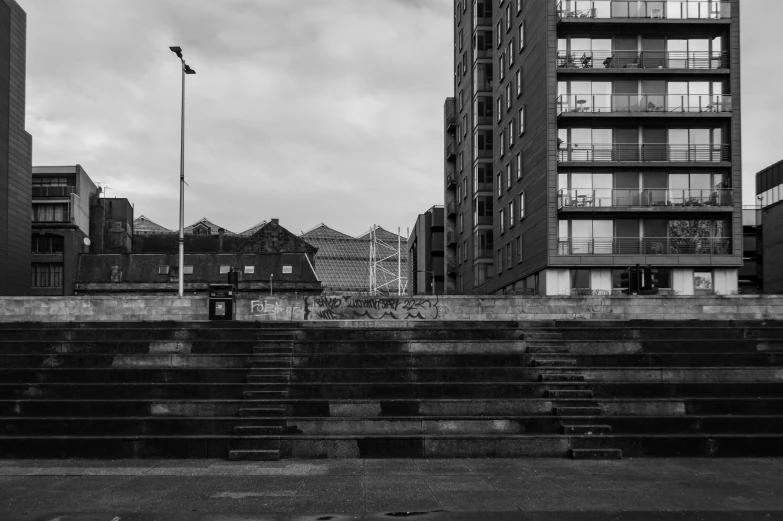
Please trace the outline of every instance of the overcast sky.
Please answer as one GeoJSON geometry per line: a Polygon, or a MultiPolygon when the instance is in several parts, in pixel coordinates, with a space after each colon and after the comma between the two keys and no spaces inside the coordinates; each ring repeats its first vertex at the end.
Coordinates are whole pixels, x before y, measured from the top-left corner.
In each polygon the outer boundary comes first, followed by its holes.
{"type": "MultiPolygon", "coordinates": [[[[178,60],[167,48],[178,44],[197,74],[186,78],[186,226],[204,216],[236,233],[275,216],[290,230],[298,233],[322,222],[351,235],[361,234],[375,223],[391,230],[411,228],[418,214],[443,201],[443,102],[452,92],[452,0],[17,0],[27,13],[27,129],[33,136],[33,165],[82,165],[93,180],[109,186],[109,197],[127,197],[135,206],[135,212],[174,230],[178,225],[181,78],[178,60]]],[[[753,173],[783,158],[781,83],[783,68],[777,67],[783,11],[781,0],[742,0],[743,163],[746,205],[754,203],[753,173]]]]}

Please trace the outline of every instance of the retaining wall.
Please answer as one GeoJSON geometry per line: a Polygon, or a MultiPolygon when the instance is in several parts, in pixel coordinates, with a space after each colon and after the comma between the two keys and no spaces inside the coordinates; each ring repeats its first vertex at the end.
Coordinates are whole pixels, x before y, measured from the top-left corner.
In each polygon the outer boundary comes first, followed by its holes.
{"type": "MultiPolygon", "coordinates": [[[[268,297],[240,297],[236,303],[236,319],[246,321],[330,321],[361,320],[365,321],[476,320],[527,320],[582,319],[613,320],[638,319],[687,320],[691,319],[722,320],[783,319],[783,296],[749,295],[745,296],[704,296],[694,297],[672,296],[619,297],[611,296],[567,297],[469,296],[391,297],[349,296],[268,297]]],[[[53,322],[68,321],[203,321],[208,319],[207,298],[202,296],[120,296],[36,297],[0,297],[0,322],[31,321],[53,322]]]]}

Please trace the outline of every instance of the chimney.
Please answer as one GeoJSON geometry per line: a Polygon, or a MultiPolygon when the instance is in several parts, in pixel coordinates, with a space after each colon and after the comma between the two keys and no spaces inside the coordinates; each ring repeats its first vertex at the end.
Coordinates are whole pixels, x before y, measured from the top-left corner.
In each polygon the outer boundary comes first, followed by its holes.
{"type": "Polygon", "coordinates": [[[219,253],[223,253],[223,245],[225,230],[222,228],[218,228],[219,242],[219,253]]]}

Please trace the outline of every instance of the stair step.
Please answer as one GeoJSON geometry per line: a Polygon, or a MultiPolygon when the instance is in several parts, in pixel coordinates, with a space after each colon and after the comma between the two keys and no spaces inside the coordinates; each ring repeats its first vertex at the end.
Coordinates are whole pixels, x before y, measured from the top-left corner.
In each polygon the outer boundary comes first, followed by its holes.
{"type": "Polygon", "coordinates": [[[553,409],[554,414],[558,416],[599,416],[603,413],[600,407],[573,407],[555,406],[553,409]]]}
{"type": "Polygon", "coordinates": [[[287,374],[252,374],[247,377],[247,383],[250,384],[278,383],[288,383],[291,377],[287,374]]]}
{"type": "Polygon", "coordinates": [[[584,375],[575,373],[573,374],[548,373],[539,375],[539,380],[543,382],[581,382],[585,381],[584,375]]]}
{"type": "Polygon", "coordinates": [[[613,428],[609,425],[593,424],[586,424],[582,425],[560,425],[564,434],[598,435],[611,433],[613,428]]]}
{"type": "Polygon", "coordinates": [[[577,365],[577,361],[574,359],[536,359],[533,364],[537,367],[572,367],[577,365]]]}
{"type": "Polygon", "coordinates": [[[547,389],[547,397],[558,398],[593,398],[593,391],[588,389],[576,390],[571,390],[559,389],[555,390],[551,389],[547,389]]]}
{"type": "Polygon", "coordinates": [[[572,459],[584,459],[588,460],[603,459],[619,460],[623,458],[623,454],[621,449],[571,449],[571,455],[572,459]]]}
{"type": "Polygon", "coordinates": [[[280,434],[282,431],[282,426],[236,426],[234,429],[234,434],[239,435],[245,436],[264,435],[271,435],[280,434]]]}
{"type": "Polygon", "coordinates": [[[285,390],[266,390],[262,391],[243,391],[243,397],[247,399],[265,399],[284,398],[287,393],[285,390]]]}
{"type": "Polygon", "coordinates": [[[239,408],[239,416],[244,417],[268,417],[283,416],[285,409],[283,408],[239,408]]]}
{"type": "Polygon", "coordinates": [[[229,450],[229,460],[234,461],[277,461],[280,459],[279,450],[229,450]]]}

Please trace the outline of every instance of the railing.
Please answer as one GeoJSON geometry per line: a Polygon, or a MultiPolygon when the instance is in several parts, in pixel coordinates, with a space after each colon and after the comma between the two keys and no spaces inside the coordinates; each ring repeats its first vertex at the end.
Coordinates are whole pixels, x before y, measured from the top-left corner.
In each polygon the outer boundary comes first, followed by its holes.
{"type": "Polygon", "coordinates": [[[583,69],[598,68],[690,69],[729,69],[729,56],[727,52],[713,51],[668,51],[594,51],[572,50],[572,51],[557,51],[557,68],[579,68],[583,69]]]}
{"type": "Polygon", "coordinates": [[[733,207],[733,189],[597,189],[589,189],[573,188],[558,190],[558,208],[632,207],[725,207],[733,207]]]}
{"type": "Polygon", "coordinates": [[[678,145],[656,144],[583,144],[560,143],[558,150],[558,161],[605,162],[631,161],[636,162],[714,162],[729,161],[729,145],[678,145]]]}
{"type": "Polygon", "coordinates": [[[476,225],[492,225],[493,223],[493,217],[491,216],[478,216],[477,219],[476,225]]]}
{"type": "Polygon", "coordinates": [[[487,59],[492,58],[492,49],[490,48],[488,49],[474,49],[474,60],[479,59],[487,59]]]}
{"type": "Polygon", "coordinates": [[[629,113],[652,112],[661,113],[727,113],[732,111],[732,97],[727,95],[597,95],[572,94],[558,96],[558,115],[564,113],[629,113]]]}
{"type": "Polygon", "coordinates": [[[476,157],[477,159],[482,158],[490,158],[490,160],[493,156],[493,150],[494,149],[491,148],[487,149],[478,149],[476,152],[476,157]]]}
{"type": "Polygon", "coordinates": [[[488,79],[481,77],[475,80],[476,92],[487,92],[491,93],[493,89],[493,81],[490,79],[488,79]]]}
{"type": "Polygon", "coordinates": [[[456,158],[456,147],[453,143],[448,145],[446,153],[446,157],[447,161],[449,161],[454,162],[456,158]]]}
{"type": "Polygon", "coordinates": [[[452,134],[453,134],[456,128],[456,115],[453,113],[451,113],[447,115],[446,120],[446,131],[452,134]]]}
{"type": "Polygon", "coordinates": [[[731,17],[730,3],[716,0],[684,0],[680,1],[664,0],[631,0],[627,1],[609,0],[563,0],[558,5],[558,15],[560,19],[589,18],[607,19],[612,18],[632,19],[641,18],[664,19],[723,19],[731,17]]]}
{"type": "Polygon", "coordinates": [[[475,191],[478,192],[493,192],[493,183],[491,182],[478,182],[475,187],[475,191]]]}
{"type": "Polygon", "coordinates": [[[732,253],[730,248],[731,242],[729,238],[721,237],[666,237],[662,238],[644,237],[633,237],[627,238],[616,237],[612,238],[558,238],[558,255],[687,255],[728,255],[732,253]]]}
{"type": "Polygon", "coordinates": [[[447,188],[454,188],[455,186],[455,174],[451,173],[447,175],[446,180],[446,184],[447,188]]]}
{"type": "Polygon", "coordinates": [[[446,206],[447,210],[447,215],[452,215],[456,214],[456,205],[454,201],[450,201],[446,206]]]}
{"type": "Polygon", "coordinates": [[[76,192],[76,186],[32,186],[32,197],[68,197],[72,193],[76,192]]]}

